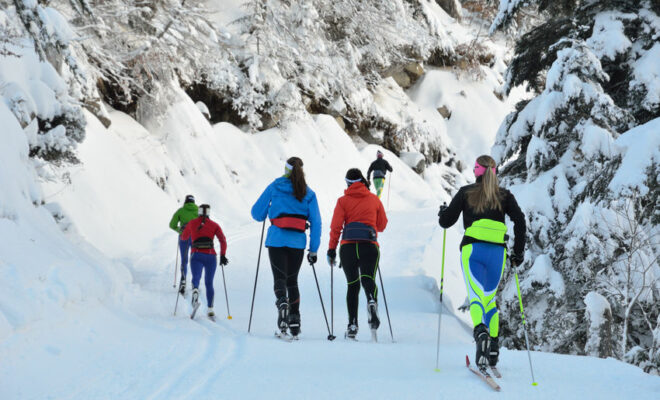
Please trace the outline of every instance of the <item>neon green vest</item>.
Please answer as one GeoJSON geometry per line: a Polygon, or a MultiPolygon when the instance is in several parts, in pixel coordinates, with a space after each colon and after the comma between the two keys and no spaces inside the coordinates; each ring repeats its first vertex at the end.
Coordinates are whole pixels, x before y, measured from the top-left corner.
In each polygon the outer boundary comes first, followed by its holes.
{"type": "Polygon", "coordinates": [[[505,224],[501,222],[488,219],[481,219],[473,222],[466,230],[464,235],[478,240],[492,243],[503,244],[505,243],[505,237],[507,230],[507,228],[505,224]]]}

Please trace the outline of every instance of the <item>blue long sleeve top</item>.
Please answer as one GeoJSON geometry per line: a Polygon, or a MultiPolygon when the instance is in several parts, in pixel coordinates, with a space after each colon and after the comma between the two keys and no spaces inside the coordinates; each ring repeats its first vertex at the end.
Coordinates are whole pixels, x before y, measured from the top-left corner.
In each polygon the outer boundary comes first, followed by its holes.
{"type": "MultiPolygon", "coordinates": [[[[264,191],[253,206],[250,212],[254,220],[261,222],[267,217],[273,219],[283,214],[305,215],[310,224],[310,242],[309,251],[317,252],[320,244],[321,230],[322,225],[319,207],[315,193],[307,186],[307,192],[302,201],[298,201],[294,196],[293,186],[289,178],[281,177],[271,183],[264,191]]],[[[266,247],[285,247],[305,249],[307,240],[305,233],[284,229],[271,225],[268,229],[266,241],[266,247]]]]}

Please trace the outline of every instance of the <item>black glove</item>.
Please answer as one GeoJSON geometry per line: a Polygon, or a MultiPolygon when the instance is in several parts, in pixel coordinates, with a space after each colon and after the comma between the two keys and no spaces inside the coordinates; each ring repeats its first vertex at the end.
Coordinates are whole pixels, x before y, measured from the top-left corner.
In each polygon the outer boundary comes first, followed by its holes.
{"type": "Polygon", "coordinates": [[[220,260],[220,265],[225,266],[229,263],[228,259],[225,257],[227,256],[221,255],[220,260]]]}
{"type": "Polygon", "coordinates": [[[329,249],[327,252],[327,260],[328,264],[332,267],[335,266],[336,262],[336,249],[329,249]]]}
{"type": "Polygon", "coordinates": [[[438,216],[440,217],[441,215],[448,207],[446,203],[446,202],[444,203],[440,206],[438,216]]]}
{"type": "Polygon", "coordinates": [[[524,259],[524,257],[522,254],[518,254],[514,253],[509,256],[511,262],[514,266],[518,266],[523,263],[524,259]]]}
{"type": "Polygon", "coordinates": [[[314,264],[317,262],[317,254],[316,252],[312,252],[310,251],[307,256],[307,259],[309,263],[313,265],[314,264]]]}

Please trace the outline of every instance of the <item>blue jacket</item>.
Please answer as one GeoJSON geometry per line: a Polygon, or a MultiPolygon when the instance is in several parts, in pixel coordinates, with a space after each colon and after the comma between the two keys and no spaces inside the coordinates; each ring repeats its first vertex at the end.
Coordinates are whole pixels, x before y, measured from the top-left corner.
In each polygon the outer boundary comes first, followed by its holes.
{"type": "MultiPolygon", "coordinates": [[[[271,219],[275,218],[282,214],[289,214],[306,215],[310,225],[310,244],[309,251],[316,253],[320,245],[321,229],[321,218],[318,203],[315,193],[308,187],[306,195],[301,202],[293,196],[293,186],[289,178],[281,177],[271,183],[261,195],[251,209],[251,216],[257,221],[263,221],[267,216],[271,219]]],[[[287,230],[271,225],[268,230],[266,241],[266,247],[286,247],[304,249],[306,245],[306,233],[287,230]]]]}

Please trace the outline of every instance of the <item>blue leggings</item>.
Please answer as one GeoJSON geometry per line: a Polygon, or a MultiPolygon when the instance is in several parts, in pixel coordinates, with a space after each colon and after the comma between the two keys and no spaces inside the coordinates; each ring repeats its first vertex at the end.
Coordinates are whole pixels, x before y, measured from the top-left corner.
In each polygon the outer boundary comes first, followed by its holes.
{"type": "Polygon", "coordinates": [[[499,315],[495,299],[497,291],[504,269],[506,258],[506,249],[501,245],[477,242],[463,246],[461,250],[461,255],[464,277],[470,302],[470,313],[474,327],[480,324],[485,324],[488,328],[491,337],[498,337],[499,331],[499,315]]]}
{"type": "Polygon", "coordinates": [[[182,278],[185,278],[187,273],[188,258],[189,254],[189,250],[191,246],[191,239],[183,240],[179,239],[179,246],[181,261],[181,274],[182,278]]]}
{"type": "Polygon", "coordinates": [[[217,265],[216,255],[193,252],[191,259],[192,282],[193,288],[198,288],[201,278],[203,268],[205,271],[205,282],[207,302],[207,307],[213,307],[214,294],[213,281],[217,265]]]}

